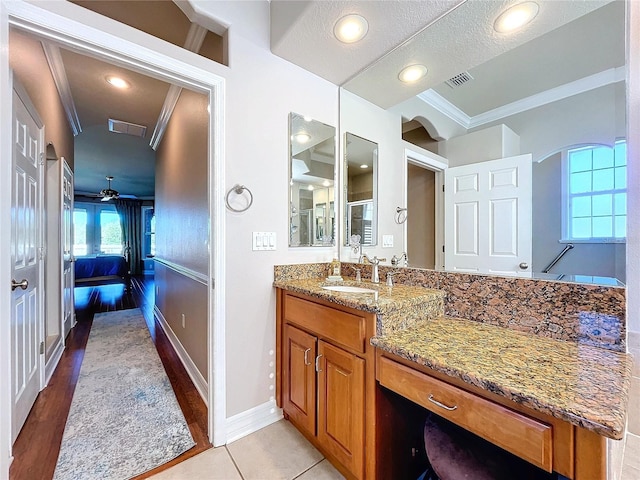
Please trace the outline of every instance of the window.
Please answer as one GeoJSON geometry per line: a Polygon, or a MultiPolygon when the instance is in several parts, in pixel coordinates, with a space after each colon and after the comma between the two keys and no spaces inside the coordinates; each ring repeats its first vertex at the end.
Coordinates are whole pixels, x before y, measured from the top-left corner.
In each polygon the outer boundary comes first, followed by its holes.
{"type": "Polygon", "coordinates": [[[121,255],[123,251],[122,240],[122,233],[119,216],[116,211],[115,206],[111,205],[84,203],[76,203],[73,214],[74,234],[73,255],[78,256],[83,256],[97,254],[116,254],[121,255]]]}
{"type": "Polygon", "coordinates": [[[143,247],[142,255],[145,257],[155,256],[155,215],[153,207],[142,207],[142,222],[143,220],[142,230],[144,234],[143,247]]]}
{"type": "Polygon", "coordinates": [[[585,241],[602,242],[625,241],[626,234],[626,141],[618,141],[613,148],[602,146],[589,146],[567,150],[566,173],[567,206],[566,207],[565,238],[570,241],[585,241]]]}

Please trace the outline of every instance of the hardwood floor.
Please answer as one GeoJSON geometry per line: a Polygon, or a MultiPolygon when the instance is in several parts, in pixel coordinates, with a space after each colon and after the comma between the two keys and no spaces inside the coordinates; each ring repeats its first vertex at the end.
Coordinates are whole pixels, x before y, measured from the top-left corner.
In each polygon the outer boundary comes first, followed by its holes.
{"type": "Polygon", "coordinates": [[[13,447],[14,460],[10,468],[10,480],[47,480],[53,477],[64,429],[83,358],[93,319],[95,313],[140,307],[143,313],[152,338],[194,439],[196,446],[170,462],[135,478],[142,479],[170,467],[211,447],[207,435],[207,409],[165,334],[154,319],[153,312],[155,290],[153,280],[149,277],[132,278],[132,292],[126,292],[121,284],[75,288],[75,301],[77,324],[67,336],[65,351],[47,387],[39,394],[27,420],[13,447]]]}

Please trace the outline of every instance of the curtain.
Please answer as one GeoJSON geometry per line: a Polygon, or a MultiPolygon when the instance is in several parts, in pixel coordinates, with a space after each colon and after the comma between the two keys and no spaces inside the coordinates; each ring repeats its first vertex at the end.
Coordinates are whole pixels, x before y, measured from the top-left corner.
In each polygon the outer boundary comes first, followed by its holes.
{"type": "Polygon", "coordinates": [[[122,230],[123,240],[124,254],[128,261],[132,275],[142,274],[142,213],[142,201],[138,200],[122,199],[115,199],[115,206],[120,218],[120,222],[122,230]]]}

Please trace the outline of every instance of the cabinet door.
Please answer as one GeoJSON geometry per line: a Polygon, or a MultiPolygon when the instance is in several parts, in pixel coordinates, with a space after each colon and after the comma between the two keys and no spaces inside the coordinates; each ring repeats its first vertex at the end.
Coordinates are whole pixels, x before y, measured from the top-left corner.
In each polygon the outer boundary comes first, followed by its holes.
{"type": "Polygon", "coordinates": [[[321,444],[358,478],[363,478],[364,454],[365,380],[365,361],[358,357],[323,341],[319,341],[318,346],[319,361],[318,384],[318,438],[321,444]]]}
{"type": "Polygon", "coordinates": [[[285,325],[283,343],[284,350],[283,389],[283,409],[296,424],[315,436],[316,424],[316,375],[314,361],[316,357],[316,338],[290,325],[285,325]]]}

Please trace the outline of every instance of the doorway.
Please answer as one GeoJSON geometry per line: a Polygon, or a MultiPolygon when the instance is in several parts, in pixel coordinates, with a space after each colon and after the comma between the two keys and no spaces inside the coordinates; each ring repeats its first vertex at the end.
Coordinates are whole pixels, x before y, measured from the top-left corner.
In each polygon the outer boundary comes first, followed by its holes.
{"type": "MultiPolygon", "coordinates": [[[[124,39],[104,29],[81,23],[68,16],[54,15],[37,5],[16,2],[11,4],[3,3],[0,13],[0,25],[5,40],[10,25],[29,31],[47,40],[88,55],[112,61],[137,71],[208,95],[210,112],[208,159],[208,192],[223,191],[223,180],[224,166],[222,162],[224,86],[223,78],[185,59],[169,57],[162,53],[162,43],[146,39],[146,44],[156,48],[141,48],[138,43],[124,39]]],[[[225,421],[224,388],[225,384],[224,347],[224,281],[218,281],[215,289],[208,288],[208,381],[209,414],[208,429],[210,438],[216,446],[225,443],[225,421]]],[[[211,227],[209,232],[211,249],[208,268],[208,278],[223,278],[224,238],[224,204],[215,196],[210,194],[208,208],[211,227]]],[[[6,97],[9,86],[8,59],[5,54],[0,59],[0,88],[4,104],[8,105],[12,101],[6,97]]],[[[0,418],[0,426],[10,424],[10,395],[3,390],[0,418]]],[[[9,368],[10,356],[9,334],[4,330],[1,366],[9,368]]],[[[7,157],[7,150],[10,143],[9,128],[2,128],[3,155],[7,157]]],[[[9,195],[3,195],[0,200],[3,211],[9,211],[9,195]]],[[[8,471],[9,457],[0,458],[0,472],[8,471]]],[[[0,451],[11,452],[11,446],[3,435],[0,451]]],[[[2,313],[9,315],[8,296],[3,295],[2,313]]],[[[1,268],[7,272],[9,262],[3,258],[1,268]]],[[[5,127],[9,122],[5,116],[2,120],[5,127]]]]}

